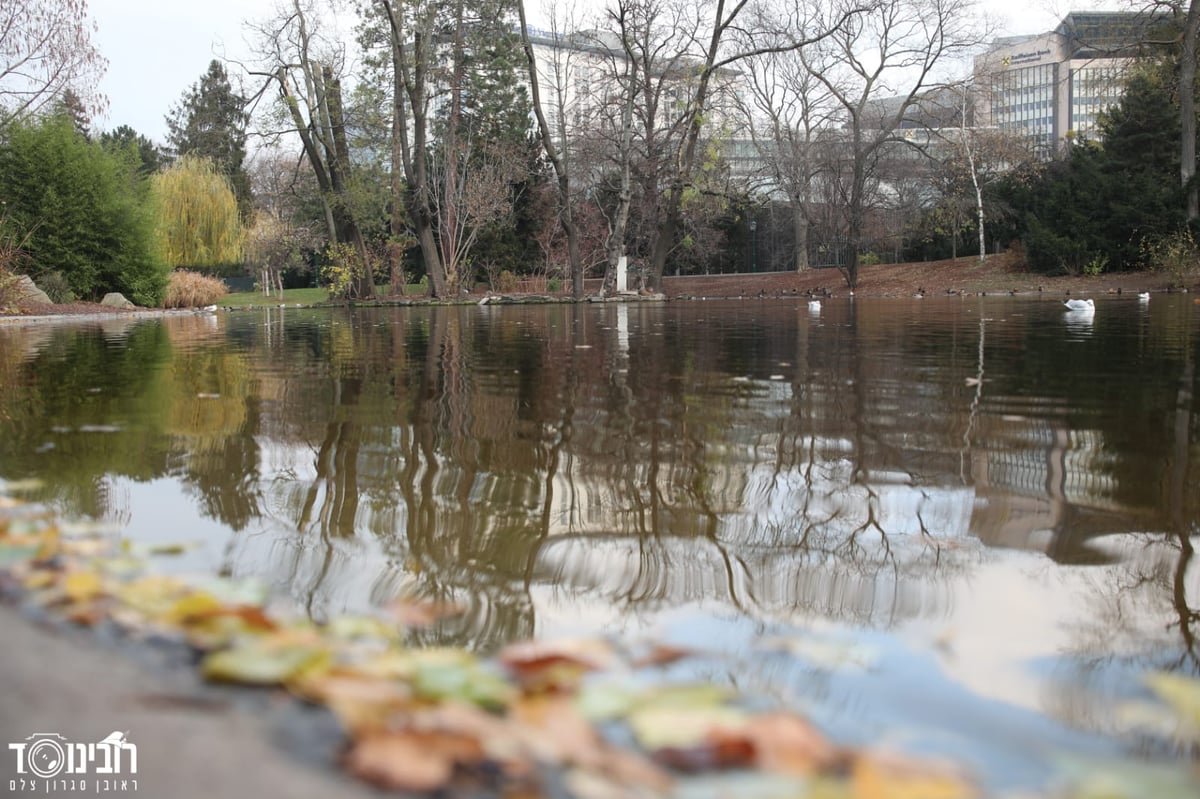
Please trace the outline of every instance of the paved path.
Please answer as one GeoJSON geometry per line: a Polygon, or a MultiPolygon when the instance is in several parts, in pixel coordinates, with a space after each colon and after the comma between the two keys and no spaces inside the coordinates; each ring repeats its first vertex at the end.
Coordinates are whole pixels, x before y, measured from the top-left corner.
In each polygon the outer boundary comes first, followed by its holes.
{"type": "MultiPolygon", "coordinates": [[[[190,665],[178,662],[184,655],[178,647],[162,647],[103,639],[102,633],[40,624],[10,606],[0,605],[0,774],[0,795],[24,795],[16,771],[17,753],[7,747],[37,733],[58,733],[71,742],[96,743],[115,731],[127,732],[127,740],[137,746],[137,792],[131,782],[123,795],[172,799],[268,798],[317,799],[377,797],[381,795],[341,774],[333,764],[337,728],[323,712],[307,709],[277,692],[236,691],[203,685],[190,665]]],[[[40,778],[30,796],[117,796],[121,791],[96,791],[94,774],[87,775],[87,790],[48,791],[40,778]]]]}

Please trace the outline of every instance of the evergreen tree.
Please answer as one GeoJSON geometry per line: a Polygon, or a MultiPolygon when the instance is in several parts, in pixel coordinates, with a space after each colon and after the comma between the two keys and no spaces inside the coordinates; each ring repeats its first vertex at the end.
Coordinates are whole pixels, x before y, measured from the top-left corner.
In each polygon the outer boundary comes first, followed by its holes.
{"type": "Polygon", "coordinates": [[[476,19],[469,25],[466,39],[464,92],[462,122],[474,137],[482,141],[503,143],[524,148],[530,128],[531,108],[523,70],[523,54],[519,35],[514,31],[513,6],[510,0],[473,0],[470,14],[476,19]]]}
{"type": "Polygon", "coordinates": [[[169,132],[168,141],[176,156],[195,155],[209,158],[229,180],[244,219],[252,209],[252,197],[249,178],[244,169],[246,133],[249,118],[244,97],[233,90],[226,71],[220,61],[214,59],[201,79],[188,90],[166,118],[169,132]]]}
{"type": "Polygon", "coordinates": [[[1051,163],[1035,181],[1023,175],[1012,175],[999,192],[1019,216],[1019,232],[1032,267],[1046,273],[1122,270],[1142,267],[1143,241],[1178,231],[1184,225],[1184,203],[1178,175],[1179,108],[1159,67],[1151,67],[1132,74],[1120,103],[1101,116],[1099,141],[1076,141],[1065,159],[1051,163]]]}
{"type": "Polygon", "coordinates": [[[142,177],[148,177],[166,165],[168,158],[161,148],[148,138],[138,133],[128,125],[122,125],[111,131],[104,131],[99,138],[101,145],[111,152],[127,151],[136,154],[138,174],[142,177]]]}
{"type": "Polygon", "coordinates": [[[123,158],[81,137],[69,115],[57,114],[34,120],[15,121],[7,128],[0,146],[0,194],[17,229],[30,232],[25,247],[32,273],[55,271],[62,273],[76,296],[95,299],[110,291],[119,291],[139,305],[158,305],[167,281],[167,269],[154,254],[152,223],[145,183],[137,178],[133,159],[123,158]]]}

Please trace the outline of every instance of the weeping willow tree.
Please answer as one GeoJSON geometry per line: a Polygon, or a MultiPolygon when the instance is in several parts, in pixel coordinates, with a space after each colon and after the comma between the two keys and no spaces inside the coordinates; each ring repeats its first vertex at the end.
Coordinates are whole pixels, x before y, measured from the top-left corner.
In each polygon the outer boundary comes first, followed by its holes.
{"type": "Polygon", "coordinates": [[[172,167],[154,176],[157,217],[156,228],[163,258],[173,266],[211,270],[240,263],[245,235],[239,216],[237,199],[227,179],[209,158],[185,154],[172,167]]]}

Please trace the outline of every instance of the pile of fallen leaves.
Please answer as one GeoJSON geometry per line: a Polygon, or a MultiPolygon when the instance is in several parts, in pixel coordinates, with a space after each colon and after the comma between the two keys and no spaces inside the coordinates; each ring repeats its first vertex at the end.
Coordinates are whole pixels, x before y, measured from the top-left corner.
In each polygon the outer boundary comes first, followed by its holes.
{"type": "MultiPolygon", "coordinates": [[[[44,509],[0,497],[0,576],[5,588],[80,625],[114,624],[134,635],[169,635],[196,649],[206,679],[244,685],[279,687],[333,712],[347,734],[342,764],[350,774],[385,789],[443,795],[618,797],[695,796],[948,799],[979,796],[982,791],[960,769],[881,752],[837,746],[800,715],[780,710],[754,710],[730,689],[712,684],[667,681],[661,668],[692,653],[658,645],[631,652],[603,639],[517,643],[484,660],[462,649],[405,647],[406,632],[460,611],[454,606],[400,598],[370,616],[345,616],[323,624],[269,609],[263,589],[218,578],[199,583],[151,572],[149,556],[175,553],[175,548],[139,548],[90,528],[72,528],[44,509]]],[[[1200,740],[1200,684],[1170,675],[1157,675],[1152,686],[1200,740]]],[[[1068,796],[1137,796],[1147,784],[1135,778],[1130,793],[1102,783],[1103,794],[1077,787],[1068,796]]],[[[1193,795],[1193,778],[1178,770],[1182,793],[1156,784],[1156,795],[1193,795]]]]}

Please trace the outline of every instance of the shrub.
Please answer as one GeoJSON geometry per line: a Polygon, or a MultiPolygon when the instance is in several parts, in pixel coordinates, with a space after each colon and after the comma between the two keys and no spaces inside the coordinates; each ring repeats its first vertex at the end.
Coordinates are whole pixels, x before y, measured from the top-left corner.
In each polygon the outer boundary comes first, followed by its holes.
{"type": "Polygon", "coordinates": [[[163,301],[163,308],[177,308],[200,307],[213,304],[227,293],[224,282],[219,279],[184,270],[177,270],[171,273],[163,301]]]}
{"type": "Polygon", "coordinates": [[[501,270],[493,284],[493,290],[502,293],[510,293],[514,291],[519,283],[519,279],[515,274],[508,270],[501,270]]]}
{"type": "Polygon", "coordinates": [[[0,310],[10,309],[15,307],[17,303],[17,277],[0,265],[0,310]]]}
{"type": "Polygon", "coordinates": [[[1190,231],[1183,230],[1176,233],[1159,237],[1145,239],[1142,243],[1142,256],[1150,269],[1168,274],[1172,288],[1184,288],[1195,274],[1200,253],[1200,249],[1190,231]]]}
{"type": "Polygon", "coordinates": [[[320,270],[320,276],[329,284],[330,299],[347,299],[350,295],[350,290],[357,272],[361,269],[357,252],[351,243],[330,242],[326,250],[325,255],[327,262],[320,270]]]}
{"type": "Polygon", "coordinates": [[[98,297],[109,291],[120,291],[140,306],[158,306],[167,280],[167,266],[153,253],[153,229],[144,183],[131,163],[80,136],[69,117],[52,116],[17,120],[8,124],[0,141],[0,194],[7,202],[6,212],[17,231],[28,231],[21,246],[30,263],[24,272],[62,271],[74,293],[82,297],[98,297]]]}
{"type": "Polygon", "coordinates": [[[54,304],[74,302],[77,298],[71,289],[69,281],[63,273],[55,270],[44,273],[36,281],[37,286],[43,290],[54,304]]]}

